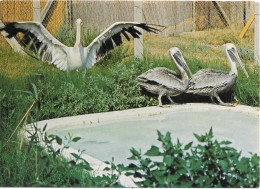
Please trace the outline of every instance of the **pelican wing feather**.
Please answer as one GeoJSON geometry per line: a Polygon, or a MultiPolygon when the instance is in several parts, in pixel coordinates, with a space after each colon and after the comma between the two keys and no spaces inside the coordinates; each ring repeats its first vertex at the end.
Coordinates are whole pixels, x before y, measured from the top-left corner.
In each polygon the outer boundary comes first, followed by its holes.
{"type": "Polygon", "coordinates": [[[176,72],[166,68],[162,67],[156,67],[156,68],[148,70],[148,71],[138,76],[138,78],[145,82],[149,83],[154,82],[169,89],[182,90],[183,88],[183,82],[180,78],[180,74],[176,73],[176,72]]]}
{"type": "Polygon", "coordinates": [[[23,38],[19,41],[22,46],[25,47],[25,50],[31,50],[31,51],[45,62],[48,62],[55,65],[60,69],[63,70],[67,70],[68,65],[67,64],[67,47],[51,35],[48,31],[41,23],[35,22],[9,22],[2,28],[0,28],[0,32],[1,31],[3,30],[7,32],[7,36],[5,36],[9,38],[14,37],[20,32],[23,33],[23,38]]]}
{"type": "Polygon", "coordinates": [[[130,38],[129,35],[130,35],[134,38],[140,38],[141,32],[137,29],[135,28],[139,28],[143,29],[148,32],[152,32],[155,33],[160,30],[150,26],[149,24],[133,22],[116,22],[109,27],[91,42],[89,46],[85,48],[85,54],[87,54],[86,60],[87,62],[85,67],[90,68],[96,63],[105,55],[111,50],[120,45],[123,43],[122,36],[124,36],[129,42],[130,38]]]}
{"type": "Polygon", "coordinates": [[[193,75],[195,80],[196,80],[195,85],[191,86],[187,92],[187,93],[191,93],[195,94],[199,93],[210,92],[219,88],[222,88],[228,85],[233,79],[233,77],[229,77],[229,76],[228,72],[215,70],[212,72],[211,72],[208,70],[205,71],[207,72],[203,72],[197,73],[193,75]]]}

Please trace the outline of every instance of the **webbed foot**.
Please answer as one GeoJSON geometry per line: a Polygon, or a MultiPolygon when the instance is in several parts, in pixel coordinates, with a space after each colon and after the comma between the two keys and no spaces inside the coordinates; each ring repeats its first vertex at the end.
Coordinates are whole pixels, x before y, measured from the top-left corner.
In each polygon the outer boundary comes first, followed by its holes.
{"type": "Polygon", "coordinates": [[[234,107],[234,105],[230,103],[225,103],[221,100],[219,96],[215,96],[219,103],[219,105],[226,106],[234,107]]]}

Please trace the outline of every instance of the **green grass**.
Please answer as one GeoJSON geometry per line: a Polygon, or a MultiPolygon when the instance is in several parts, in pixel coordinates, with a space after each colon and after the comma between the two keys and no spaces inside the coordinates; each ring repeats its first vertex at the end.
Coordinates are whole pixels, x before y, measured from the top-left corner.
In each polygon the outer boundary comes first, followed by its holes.
{"type": "MultiPolygon", "coordinates": [[[[82,169],[76,171],[69,166],[67,167],[66,161],[60,159],[57,161],[48,157],[49,163],[46,170],[46,160],[41,158],[45,155],[42,149],[35,145],[31,145],[27,143],[23,143],[23,136],[16,132],[9,142],[6,143],[11,134],[25,113],[34,101],[33,96],[20,91],[33,91],[32,83],[34,83],[38,90],[37,106],[34,106],[29,115],[22,125],[38,120],[100,112],[103,112],[158,105],[157,96],[148,94],[141,90],[136,84],[136,79],[138,75],[152,68],[161,66],[176,70],[176,68],[168,56],[155,56],[146,51],[144,60],[138,60],[132,57],[131,51],[125,45],[124,48],[117,48],[104,59],[90,70],[88,70],[86,76],[82,78],[83,72],[74,71],[69,73],[60,71],[55,67],[42,62],[30,57],[24,57],[12,51],[0,48],[0,123],[1,127],[0,138],[0,148],[6,145],[1,152],[0,161],[0,186],[30,186],[34,184],[41,186],[93,186],[97,186],[101,187],[114,185],[104,181],[99,184],[101,178],[95,178],[89,174],[84,177],[80,177],[84,172],[82,169]],[[76,179],[80,178],[80,182],[76,179]]],[[[247,80],[240,69],[237,83],[233,91],[220,97],[227,102],[238,100],[240,104],[255,106],[259,106],[259,69],[253,70],[250,65],[251,59],[247,52],[251,52],[249,47],[239,47],[242,60],[246,65],[250,77],[247,80]]],[[[194,73],[200,69],[208,67],[225,70],[229,70],[227,63],[223,58],[214,57],[213,59],[197,58],[196,55],[197,52],[209,53],[213,51],[213,47],[198,44],[194,41],[180,47],[191,70],[194,73]]],[[[210,98],[188,95],[183,94],[175,98],[178,103],[195,102],[210,102],[210,98]]],[[[95,37],[97,33],[89,31],[89,38],[85,38],[84,43],[88,45],[90,39],[95,37]]],[[[60,38],[70,45],[74,40],[60,38]]],[[[167,104],[167,99],[162,100],[167,104]]],[[[74,36],[73,30],[71,36],[74,36]]],[[[21,125],[18,130],[21,131],[21,125]]]]}

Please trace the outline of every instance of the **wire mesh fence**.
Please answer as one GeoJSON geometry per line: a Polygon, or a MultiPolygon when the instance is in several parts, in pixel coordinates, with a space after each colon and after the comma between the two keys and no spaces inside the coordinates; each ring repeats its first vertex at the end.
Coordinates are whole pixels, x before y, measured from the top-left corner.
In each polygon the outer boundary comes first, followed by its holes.
{"type": "MultiPolygon", "coordinates": [[[[143,1],[142,8],[143,22],[167,26],[165,30],[159,34],[164,37],[181,35],[184,33],[192,33],[190,40],[199,33],[201,33],[200,39],[207,45],[221,45],[222,42],[234,42],[238,41],[238,36],[250,17],[254,12],[254,2],[243,1],[169,1],[143,1]],[[222,32],[222,36],[218,35],[222,32]]],[[[43,25],[54,35],[57,33],[61,26],[66,26],[73,29],[76,18],[82,18],[85,27],[102,31],[113,23],[120,21],[134,21],[134,1],[94,1],[90,0],[86,1],[78,1],[68,0],[64,1],[58,0],[51,1],[47,0],[40,0],[40,13],[42,17],[46,11],[46,14],[42,20],[43,25]],[[51,2],[51,6],[46,10],[46,5],[51,2]]],[[[33,0],[22,1],[2,0],[0,3],[0,20],[4,23],[18,21],[33,21],[35,9],[33,0]]],[[[248,46],[253,50],[253,24],[248,33],[249,39],[243,42],[243,46],[248,46]]],[[[186,38],[181,38],[180,40],[184,45],[186,38]]],[[[1,35],[1,44],[4,41],[1,35]]]]}

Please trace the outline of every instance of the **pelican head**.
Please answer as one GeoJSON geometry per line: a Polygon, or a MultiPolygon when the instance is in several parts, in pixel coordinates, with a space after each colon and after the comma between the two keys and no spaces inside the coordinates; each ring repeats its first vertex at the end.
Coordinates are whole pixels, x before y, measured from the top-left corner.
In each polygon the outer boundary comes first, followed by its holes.
{"type": "MultiPolygon", "coordinates": [[[[234,62],[234,66],[236,61],[248,79],[249,76],[240,58],[238,54],[237,49],[235,45],[231,43],[227,43],[222,46],[229,60],[229,61],[234,62]]],[[[231,68],[232,70],[232,66],[231,64],[231,68]]],[[[237,71],[236,72],[237,74],[237,71]]]]}
{"type": "Polygon", "coordinates": [[[78,47],[81,43],[81,28],[83,24],[81,19],[79,17],[76,21],[76,40],[75,47],[77,45],[78,47]]]}
{"type": "Polygon", "coordinates": [[[180,50],[178,47],[171,47],[173,48],[169,49],[169,52],[171,57],[175,63],[179,70],[180,68],[180,67],[184,69],[191,77],[191,78],[195,83],[195,80],[185,60],[184,59],[180,50]]]}

